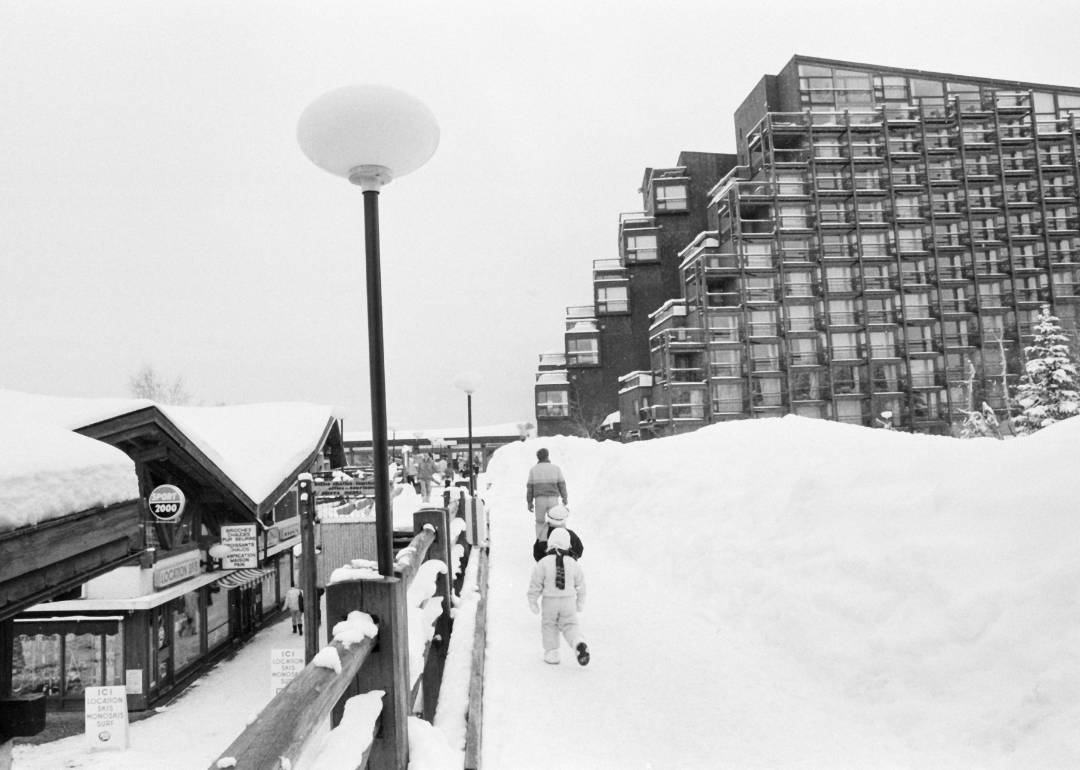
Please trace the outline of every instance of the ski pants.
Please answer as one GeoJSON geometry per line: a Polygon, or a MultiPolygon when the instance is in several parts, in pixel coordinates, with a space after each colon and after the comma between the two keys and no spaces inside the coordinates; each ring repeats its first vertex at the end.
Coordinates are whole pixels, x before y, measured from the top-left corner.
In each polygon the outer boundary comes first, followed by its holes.
{"type": "Polygon", "coordinates": [[[541,625],[542,639],[545,652],[559,650],[559,633],[561,632],[571,647],[575,650],[578,643],[584,641],[579,625],[576,608],[577,596],[565,596],[563,597],[542,597],[542,606],[541,625]]]}
{"type": "Polygon", "coordinates": [[[534,498],[533,503],[535,517],[536,537],[539,539],[543,533],[546,522],[546,513],[561,502],[559,496],[541,496],[534,498]]]}
{"type": "Polygon", "coordinates": [[[432,480],[429,478],[425,478],[421,477],[419,480],[419,490],[424,502],[430,502],[432,480]]]}

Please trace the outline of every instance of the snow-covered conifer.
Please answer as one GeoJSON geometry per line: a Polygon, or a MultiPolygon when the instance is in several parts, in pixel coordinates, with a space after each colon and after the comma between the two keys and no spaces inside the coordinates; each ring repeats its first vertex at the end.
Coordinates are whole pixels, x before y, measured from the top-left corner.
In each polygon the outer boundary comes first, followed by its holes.
{"type": "Polygon", "coordinates": [[[1049,306],[1044,305],[1035,325],[1035,340],[1023,350],[1027,359],[1014,401],[1018,413],[1012,421],[1019,435],[1027,435],[1080,412],[1080,386],[1076,364],[1070,353],[1067,337],[1063,334],[1057,318],[1050,314],[1049,306]]]}

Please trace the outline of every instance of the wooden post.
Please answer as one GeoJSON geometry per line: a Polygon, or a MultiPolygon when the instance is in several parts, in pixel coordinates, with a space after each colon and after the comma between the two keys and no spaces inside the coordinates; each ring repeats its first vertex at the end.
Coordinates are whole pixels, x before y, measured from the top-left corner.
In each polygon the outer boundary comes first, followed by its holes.
{"type": "Polygon", "coordinates": [[[375,690],[384,691],[380,721],[367,766],[371,770],[408,770],[408,734],[407,725],[410,676],[408,669],[408,637],[406,585],[399,577],[368,579],[327,585],[327,629],[347,617],[348,613],[357,610],[370,614],[379,628],[374,649],[334,711],[335,721],[339,721],[345,698],[375,690]]]}
{"type": "Polygon", "coordinates": [[[425,661],[425,666],[422,678],[423,702],[423,719],[433,721],[437,705],[445,661],[452,629],[451,607],[449,523],[446,509],[422,509],[414,514],[414,532],[419,533],[428,523],[436,530],[436,539],[428,549],[426,559],[438,559],[446,566],[446,571],[437,577],[434,597],[442,600],[442,612],[435,622],[434,633],[425,661]]]}
{"type": "Polygon", "coordinates": [[[301,474],[298,485],[300,490],[301,558],[300,580],[305,602],[304,615],[304,624],[308,627],[304,639],[305,663],[309,664],[317,653],[319,645],[319,598],[317,588],[317,563],[315,551],[314,523],[315,517],[315,493],[313,480],[310,474],[301,474]]]}
{"type": "Polygon", "coordinates": [[[12,696],[13,678],[14,636],[14,618],[9,618],[0,622],[0,698],[12,696]]]}

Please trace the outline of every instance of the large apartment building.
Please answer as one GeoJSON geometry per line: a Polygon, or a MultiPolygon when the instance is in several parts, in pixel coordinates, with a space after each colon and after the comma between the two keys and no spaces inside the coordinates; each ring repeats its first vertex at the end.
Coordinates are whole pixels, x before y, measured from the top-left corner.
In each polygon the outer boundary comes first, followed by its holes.
{"type": "Polygon", "coordinates": [[[593,304],[566,308],[565,350],[542,354],[535,387],[538,435],[573,434],[594,429],[619,408],[619,377],[626,372],[650,366],[649,333],[652,313],[666,300],[681,296],[680,251],[700,232],[708,227],[709,190],[736,165],[736,155],[683,151],[674,168],[646,168],[640,189],[644,210],[619,216],[618,257],[593,261],[593,304]]]}
{"type": "Polygon", "coordinates": [[[679,256],[679,294],[658,305],[650,318],[648,365],[620,372],[619,405],[623,437],[670,435],[724,420],[793,414],[930,433],[948,433],[971,405],[1005,406],[1005,382],[1014,382],[1021,369],[1021,350],[1043,303],[1075,331],[1080,297],[1080,225],[1078,221],[1080,89],[900,69],[795,56],[777,76],[765,76],[735,113],[739,163],[707,193],[707,226],[687,241],[679,256]]]}

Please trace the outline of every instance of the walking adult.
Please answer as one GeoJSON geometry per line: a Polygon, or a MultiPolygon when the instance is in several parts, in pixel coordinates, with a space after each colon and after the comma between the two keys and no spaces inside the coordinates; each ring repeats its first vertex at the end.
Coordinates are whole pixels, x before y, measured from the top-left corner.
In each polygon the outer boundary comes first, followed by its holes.
{"type": "Polygon", "coordinates": [[[436,466],[430,454],[425,453],[421,457],[417,465],[417,477],[420,487],[420,492],[423,502],[430,502],[431,489],[433,477],[436,471],[436,466]]]}
{"type": "Polygon", "coordinates": [[[538,539],[542,533],[546,535],[546,515],[549,510],[559,504],[560,498],[563,506],[567,505],[567,488],[561,469],[556,465],[550,462],[548,449],[540,448],[536,454],[538,461],[529,472],[526,497],[529,511],[534,512],[536,535],[538,539]]]}

